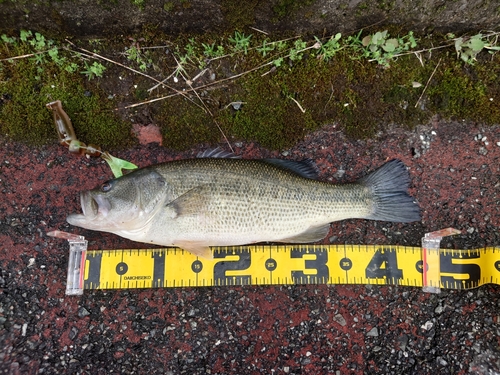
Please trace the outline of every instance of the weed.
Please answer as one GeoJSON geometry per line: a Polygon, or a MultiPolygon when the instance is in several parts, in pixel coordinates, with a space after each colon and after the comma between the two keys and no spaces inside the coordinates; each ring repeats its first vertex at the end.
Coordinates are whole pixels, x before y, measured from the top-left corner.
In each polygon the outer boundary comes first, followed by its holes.
{"type": "Polygon", "coordinates": [[[206,57],[211,58],[218,58],[224,56],[225,52],[224,47],[221,45],[216,46],[215,43],[209,44],[202,43],[202,46],[204,49],[203,53],[206,57]]]}
{"type": "Polygon", "coordinates": [[[262,54],[263,57],[266,57],[267,53],[275,50],[275,43],[268,43],[267,39],[266,38],[263,42],[261,47],[258,47],[256,48],[258,52],[262,54]]]}
{"type": "Polygon", "coordinates": [[[252,36],[252,34],[248,35],[243,34],[245,33],[240,33],[239,31],[235,31],[234,37],[229,37],[228,40],[235,45],[233,47],[236,53],[237,52],[243,51],[245,55],[248,53],[248,49],[250,45],[250,40],[252,36]]]}
{"type": "Polygon", "coordinates": [[[184,48],[186,52],[186,56],[190,59],[191,59],[195,56],[196,56],[198,48],[197,47],[194,38],[190,38],[189,41],[189,42],[184,48]]]}
{"type": "Polygon", "coordinates": [[[376,61],[385,67],[390,67],[390,61],[397,55],[417,46],[417,42],[413,34],[411,31],[405,36],[397,38],[389,38],[389,34],[387,30],[366,36],[361,41],[362,46],[365,47],[363,51],[363,57],[365,57],[372,61],[376,61]]]}
{"type": "Polygon", "coordinates": [[[277,68],[281,66],[284,60],[284,58],[282,57],[280,57],[274,60],[273,61],[274,66],[277,67],[277,68]]]}
{"type": "Polygon", "coordinates": [[[315,37],[316,42],[319,43],[320,49],[319,47],[318,55],[320,58],[326,61],[330,60],[335,54],[344,47],[339,42],[341,38],[341,33],[337,33],[335,36],[331,36],[326,43],[322,43],[319,38],[315,37]]]}
{"type": "Polygon", "coordinates": [[[458,57],[466,63],[472,65],[476,60],[476,56],[484,49],[488,49],[491,53],[494,51],[500,51],[500,46],[496,46],[498,36],[496,35],[494,40],[490,41],[487,36],[481,34],[477,34],[469,38],[460,37],[455,39],[454,45],[457,53],[457,57],[458,57]]]}
{"type": "Polygon", "coordinates": [[[297,61],[302,59],[304,50],[305,50],[307,46],[306,42],[299,38],[294,43],[294,47],[290,49],[289,54],[289,59],[292,61],[297,61]]]}
{"type": "Polygon", "coordinates": [[[93,65],[88,64],[85,60],[84,65],[85,63],[85,70],[80,72],[82,74],[86,75],[89,80],[93,79],[93,78],[97,77],[102,78],[103,74],[106,69],[101,63],[95,61],[91,64],[93,65]]]}
{"type": "Polygon", "coordinates": [[[141,10],[143,10],[145,5],[145,0],[131,0],[132,4],[136,6],[141,10]]]}
{"type": "Polygon", "coordinates": [[[16,43],[16,39],[12,37],[8,37],[6,34],[2,34],[1,37],[2,41],[7,44],[14,44],[16,43]]]}
{"type": "Polygon", "coordinates": [[[154,63],[153,62],[151,58],[146,57],[144,53],[142,53],[141,49],[135,45],[133,45],[127,49],[125,53],[128,60],[132,61],[138,64],[139,68],[142,72],[145,72],[149,66],[150,66],[154,63]]]}

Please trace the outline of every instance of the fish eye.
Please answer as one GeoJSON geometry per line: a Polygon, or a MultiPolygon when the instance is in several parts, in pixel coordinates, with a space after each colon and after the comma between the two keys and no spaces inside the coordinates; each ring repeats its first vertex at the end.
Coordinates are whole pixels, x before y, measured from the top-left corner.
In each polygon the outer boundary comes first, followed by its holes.
{"type": "Polygon", "coordinates": [[[112,182],[110,181],[106,181],[108,182],[103,183],[100,188],[102,192],[106,192],[110,191],[112,187],[112,182]]]}

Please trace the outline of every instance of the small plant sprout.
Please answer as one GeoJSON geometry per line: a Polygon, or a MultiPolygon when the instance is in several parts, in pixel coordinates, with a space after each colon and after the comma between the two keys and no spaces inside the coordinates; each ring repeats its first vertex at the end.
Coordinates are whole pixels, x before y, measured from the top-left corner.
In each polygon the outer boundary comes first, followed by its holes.
{"type": "Polygon", "coordinates": [[[16,43],[16,39],[12,37],[8,37],[6,34],[2,34],[1,37],[2,41],[7,44],[14,44],[16,43]]]}
{"type": "Polygon", "coordinates": [[[455,39],[455,48],[457,53],[457,57],[461,59],[466,63],[472,65],[476,60],[476,56],[484,49],[488,49],[492,53],[500,50],[500,46],[496,46],[496,39],[492,42],[489,41],[487,37],[481,34],[477,34],[469,38],[462,37],[455,39]]]}
{"type": "Polygon", "coordinates": [[[27,42],[28,38],[31,38],[32,36],[32,32],[28,30],[21,30],[20,33],[20,40],[23,42],[27,42]]]}
{"type": "Polygon", "coordinates": [[[195,38],[191,38],[190,37],[189,42],[184,48],[186,52],[186,56],[191,60],[196,56],[197,49],[196,42],[194,39],[195,38]]]}
{"type": "Polygon", "coordinates": [[[186,67],[188,63],[188,56],[186,55],[184,56],[177,56],[180,58],[178,59],[174,57],[175,61],[176,61],[177,65],[173,73],[175,82],[178,82],[178,78],[176,78],[180,75],[182,76],[187,74],[185,66],[186,67]]]}
{"type": "Polygon", "coordinates": [[[319,43],[318,57],[326,61],[330,59],[339,51],[343,48],[339,42],[341,38],[341,33],[337,33],[335,36],[331,36],[326,43],[322,43],[319,38],[315,37],[316,42],[319,43]]]}
{"type": "Polygon", "coordinates": [[[282,57],[280,57],[274,60],[273,61],[273,65],[277,68],[281,66],[284,60],[284,58],[282,57]]]}
{"type": "Polygon", "coordinates": [[[234,44],[234,48],[235,52],[238,52],[242,51],[246,54],[248,53],[248,49],[250,45],[250,40],[252,36],[252,34],[248,35],[243,34],[245,33],[240,33],[239,31],[235,31],[234,37],[229,37],[228,40],[232,43],[234,44]]]}
{"type": "Polygon", "coordinates": [[[85,64],[85,70],[80,73],[86,75],[89,80],[90,80],[96,77],[102,77],[104,72],[107,69],[101,63],[97,62],[93,62],[92,66],[91,64],[90,66],[86,61],[85,64]]]}
{"type": "Polygon", "coordinates": [[[266,57],[267,53],[272,51],[276,48],[275,43],[270,43],[266,40],[264,40],[261,47],[258,47],[256,48],[258,52],[262,54],[263,57],[266,57]]]}
{"type": "Polygon", "coordinates": [[[220,45],[216,46],[215,43],[209,44],[202,43],[203,51],[204,56],[205,56],[209,58],[218,58],[224,56],[225,52],[224,47],[220,45]]]}
{"type": "Polygon", "coordinates": [[[302,59],[304,50],[306,50],[307,44],[306,42],[301,39],[297,39],[294,43],[294,47],[290,49],[289,56],[290,60],[293,61],[297,61],[302,59]]]}
{"type": "Polygon", "coordinates": [[[147,57],[146,56],[142,51],[138,45],[138,43],[135,43],[126,50],[125,54],[128,60],[133,61],[138,64],[139,68],[142,72],[145,72],[153,63],[152,59],[147,57]]]}

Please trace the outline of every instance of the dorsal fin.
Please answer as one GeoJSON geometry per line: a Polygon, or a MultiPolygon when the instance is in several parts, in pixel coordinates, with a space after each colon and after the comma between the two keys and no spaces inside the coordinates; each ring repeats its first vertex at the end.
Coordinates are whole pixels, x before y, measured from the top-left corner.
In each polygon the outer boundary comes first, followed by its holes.
{"type": "MultiPolygon", "coordinates": [[[[271,164],[279,168],[284,169],[297,174],[305,178],[312,179],[317,179],[319,175],[319,170],[314,161],[310,159],[306,159],[299,161],[265,158],[267,159],[259,159],[264,162],[271,164]]],[[[220,146],[215,148],[206,150],[197,154],[197,158],[230,158],[239,159],[240,157],[231,152],[223,150],[220,146]]]]}
{"type": "Polygon", "coordinates": [[[197,158],[240,158],[242,157],[238,156],[231,152],[223,150],[221,147],[217,147],[213,149],[208,149],[204,151],[197,154],[197,158]]]}
{"type": "Polygon", "coordinates": [[[312,179],[317,179],[319,175],[319,170],[315,163],[310,159],[306,159],[301,161],[297,161],[280,159],[261,159],[265,162],[273,165],[279,168],[287,170],[297,174],[305,178],[312,179]]]}

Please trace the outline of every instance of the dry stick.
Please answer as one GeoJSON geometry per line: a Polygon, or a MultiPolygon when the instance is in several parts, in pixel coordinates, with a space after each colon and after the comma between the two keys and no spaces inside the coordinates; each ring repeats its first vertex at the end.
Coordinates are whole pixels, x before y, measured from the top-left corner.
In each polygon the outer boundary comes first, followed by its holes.
{"type": "Polygon", "coordinates": [[[428,80],[424,88],[424,89],[421,94],[415,105],[415,107],[416,109],[418,105],[424,94],[438,67],[440,63],[442,58],[440,58],[436,66],[428,80]]]}
{"type": "Polygon", "coordinates": [[[45,50],[47,51],[41,51],[39,52],[22,55],[17,56],[8,58],[0,59],[0,61],[6,61],[10,60],[21,59],[30,57],[35,56],[40,54],[44,54],[48,52],[50,50],[45,50]]]}
{"type": "Polygon", "coordinates": [[[265,35],[269,35],[270,34],[262,30],[249,26],[249,28],[253,30],[263,34],[265,35]]]}
{"type": "Polygon", "coordinates": [[[305,113],[306,111],[297,100],[290,96],[289,95],[289,99],[291,99],[299,108],[302,113],[305,113]]]}

